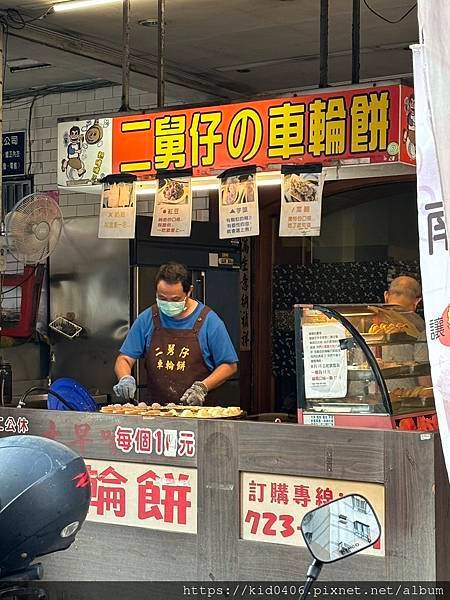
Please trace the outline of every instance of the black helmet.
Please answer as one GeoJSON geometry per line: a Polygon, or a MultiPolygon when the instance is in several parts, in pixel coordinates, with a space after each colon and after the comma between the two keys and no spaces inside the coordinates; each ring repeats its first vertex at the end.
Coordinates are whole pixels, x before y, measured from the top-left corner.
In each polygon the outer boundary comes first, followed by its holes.
{"type": "Polygon", "coordinates": [[[44,438],[33,436],[13,436],[0,439],[0,578],[29,568],[31,562],[37,557],[67,549],[72,543],[86,517],[90,501],[90,482],[84,461],[78,454],[60,443],[44,438]]]}

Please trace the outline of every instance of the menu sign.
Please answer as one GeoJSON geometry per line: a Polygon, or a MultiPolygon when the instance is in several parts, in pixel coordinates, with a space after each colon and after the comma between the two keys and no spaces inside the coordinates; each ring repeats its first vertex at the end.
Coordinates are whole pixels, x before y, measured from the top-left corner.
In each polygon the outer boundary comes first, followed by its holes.
{"type": "Polygon", "coordinates": [[[223,239],[255,236],[259,235],[259,216],[258,193],[256,181],[256,173],[255,172],[239,174],[235,172],[226,173],[221,177],[220,191],[219,214],[219,238],[223,239]]]}
{"type": "Polygon", "coordinates": [[[123,183],[104,184],[101,199],[98,238],[119,238],[132,239],[135,235],[136,207],[136,200],[135,185],[132,183],[123,183]]]}
{"type": "Polygon", "coordinates": [[[312,399],[317,398],[344,398],[347,393],[347,352],[340,347],[340,341],[346,337],[345,328],[337,323],[328,323],[324,324],[303,324],[302,329],[304,353],[305,391],[306,398],[312,399]]]}
{"type": "MultiPolygon", "coordinates": [[[[352,494],[359,494],[368,500],[372,506],[384,532],[384,487],[380,484],[338,480],[300,477],[281,475],[244,472],[241,475],[241,538],[249,541],[273,543],[301,547],[305,546],[303,537],[299,530],[302,519],[306,513],[333,500],[352,494]]],[[[351,537],[355,535],[355,531],[361,532],[361,538],[365,532],[367,516],[362,505],[360,505],[360,516],[350,529],[351,537]]],[[[384,536],[371,548],[364,550],[362,554],[381,557],[385,555],[384,536]]]]}
{"type": "Polygon", "coordinates": [[[177,532],[196,533],[197,529],[197,470],[191,468],[94,460],[86,460],[91,485],[91,500],[87,521],[177,532]]]}
{"type": "Polygon", "coordinates": [[[322,205],[322,193],[324,181],[324,176],[321,165],[308,167],[300,167],[292,169],[288,172],[283,172],[282,176],[280,225],[279,232],[280,237],[305,236],[320,236],[322,205]]]}
{"type": "Polygon", "coordinates": [[[192,202],[191,177],[168,177],[158,180],[158,187],[156,195],[154,212],[151,233],[152,236],[174,237],[189,237],[191,232],[192,216],[192,202]]]}

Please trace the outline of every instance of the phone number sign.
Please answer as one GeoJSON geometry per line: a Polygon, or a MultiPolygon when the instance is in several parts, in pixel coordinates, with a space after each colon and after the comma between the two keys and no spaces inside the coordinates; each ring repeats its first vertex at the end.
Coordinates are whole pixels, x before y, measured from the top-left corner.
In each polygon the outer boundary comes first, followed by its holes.
{"type": "MultiPolygon", "coordinates": [[[[241,538],[245,540],[305,547],[300,527],[303,516],[308,512],[333,500],[351,494],[360,494],[368,500],[374,509],[384,532],[384,486],[380,484],[310,478],[243,472],[241,476],[241,538]]],[[[385,555],[383,534],[381,538],[372,548],[364,550],[364,554],[381,557],[385,555]]]]}

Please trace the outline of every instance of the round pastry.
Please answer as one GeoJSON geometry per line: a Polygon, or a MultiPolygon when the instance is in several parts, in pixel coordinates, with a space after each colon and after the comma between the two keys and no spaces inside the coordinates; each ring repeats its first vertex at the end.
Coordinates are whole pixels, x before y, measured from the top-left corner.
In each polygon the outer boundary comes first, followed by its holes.
{"type": "Polygon", "coordinates": [[[152,409],[161,409],[161,405],[158,403],[153,403],[151,406],[152,409]]]}
{"type": "Polygon", "coordinates": [[[183,410],[180,415],[182,417],[193,417],[194,415],[194,414],[191,410],[187,409],[185,410],[183,410]]]}
{"type": "Polygon", "coordinates": [[[176,410],[172,409],[166,412],[159,412],[160,416],[169,416],[174,417],[178,416],[178,414],[176,410]]]}

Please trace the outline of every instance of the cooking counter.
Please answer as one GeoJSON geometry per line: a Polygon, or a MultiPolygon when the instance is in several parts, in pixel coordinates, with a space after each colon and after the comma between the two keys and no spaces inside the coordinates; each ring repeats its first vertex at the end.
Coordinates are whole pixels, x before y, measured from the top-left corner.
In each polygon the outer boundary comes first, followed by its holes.
{"type": "Polygon", "coordinates": [[[309,427],[292,424],[262,423],[239,420],[156,418],[27,409],[0,408],[0,436],[25,433],[53,438],[82,453],[91,472],[93,499],[89,516],[72,549],[44,559],[45,578],[56,580],[245,580],[303,581],[310,559],[297,528],[303,513],[332,498],[355,491],[367,496],[376,509],[385,531],[381,543],[373,551],[324,568],[323,580],[449,580],[449,488],[438,434],[429,433],[309,427]]]}

